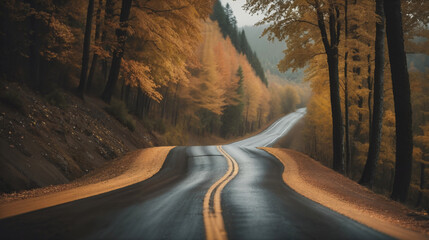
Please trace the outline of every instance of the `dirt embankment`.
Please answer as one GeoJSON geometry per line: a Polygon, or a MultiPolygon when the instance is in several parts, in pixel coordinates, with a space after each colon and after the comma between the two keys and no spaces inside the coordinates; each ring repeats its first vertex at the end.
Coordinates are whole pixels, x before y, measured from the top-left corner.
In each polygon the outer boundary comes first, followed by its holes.
{"type": "Polygon", "coordinates": [[[83,176],[103,166],[107,162],[135,149],[157,145],[156,139],[152,133],[146,130],[140,122],[136,121],[135,130],[131,131],[110,115],[103,109],[108,105],[96,98],[88,97],[83,101],[72,94],[58,90],[46,95],[39,94],[22,85],[1,81],[0,87],[0,193],[7,193],[58,184],[64,184],[83,176]]]}
{"type": "Polygon", "coordinates": [[[169,152],[174,147],[155,147],[135,151],[130,153],[107,164],[102,168],[97,170],[90,174],[83,177],[78,180],[68,184],[53,186],[20,192],[19,194],[5,194],[0,197],[0,219],[44,208],[76,200],[93,196],[128,186],[145,180],[156,174],[161,168],[169,152]]]}
{"type": "Polygon", "coordinates": [[[374,229],[400,239],[429,239],[429,218],[426,213],[416,212],[397,202],[391,200],[382,195],[377,194],[336,172],[324,166],[318,162],[303,154],[290,149],[266,148],[262,148],[280,160],[284,166],[283,179],[287,185],[302,195],[331,209],[353,219],[374,229]]]}

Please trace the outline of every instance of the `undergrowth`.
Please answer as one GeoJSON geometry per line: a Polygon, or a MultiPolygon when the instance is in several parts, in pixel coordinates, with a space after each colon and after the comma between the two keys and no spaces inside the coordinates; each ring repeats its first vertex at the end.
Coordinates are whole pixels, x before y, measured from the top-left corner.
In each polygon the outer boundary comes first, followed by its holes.
{"type": "Polygon", "coordinates": [[[135,121],[132,117],[128,112],[126,105],[121,101],[113,99],[110,105],[104,108],[106,112],[115,118],[121,123],[125,126],[131,131],[134,131],[136,125],[135,121]]]}
{"type": "Polygon", "coordinates": [[[18,92],[13,90],[8,89],[0,92],[0,101],[12,108],[23,114],[25,114],[26,113],[24,105],[20,97],[18,92]]]}
{"type": "Polygon", "coordinates": [[[55,89],[45,96],[45,98],[49,103],[62,109],[65,109],[68,105],[68,103],[65,96],[60,90],[56,89],[55,89]]]}
{"type": "Polygon", "coordinates": [[[157,138],[162,144],[163,145],[171,145],[169,146],[178,145],[186,145],[188,141],[188,135],[187,133],[181,125],[177,125],[175,126],[167,122],[160,120],[161,119],[155,120],[151,120],[147,118],[143,119],[143,124],[147,129],[151,129],[157,133],[157,138]]]}

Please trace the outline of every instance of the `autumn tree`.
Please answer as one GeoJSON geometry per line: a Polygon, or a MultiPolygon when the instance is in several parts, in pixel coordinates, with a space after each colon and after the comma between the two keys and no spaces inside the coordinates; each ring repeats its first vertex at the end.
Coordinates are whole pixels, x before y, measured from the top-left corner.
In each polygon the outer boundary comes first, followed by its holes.
{"type": "Polygon", "coordinates": [[[0,2],[0,12],[2,24],[0,37],[1,47],[1,68],[9,79],[19,79],[19,81],[27,83],[30,86],[39,90],[43,93],[49,92],[54,84],[59,85],[63,85],[66,81],[77,69],[73,68],[73,64],[77,57],[81,57],[76,49],[78,49],[77,34],[81,32],[81,29],[71,24],[71,22],[80,23],[82,10],[84,5],[82,1],[76,1],[74,5],[68,2],[44,1],[16,1],[6,0],[0,2]]]}
{"type": "Polygon", "coordinates": [[[340,9],[341,5],[335,1],[322,1],[316,0],[311,2],[298,0],[285,2],[281,1],[272,1],[250,0],[244,5],[251,13],[262,12],[267,16],[259,24],[270,23],[270,25],[263,33],[268,34],[270,39],[276,38],[281,41],[285,40],[289,49],[296,47],[298,48],[291,52],[285,52],[285,57],[280,64],[280,70],[286,70],[290,68],[302,67],[312,58],[311,54],[297,55],[292,54],[299,50],[308,51],[307,47],[313,48],[316,43],[322,42],[323,46],[323,52],[326,54],[329,72],[330,97],[331,101],[331,113],[333,126],[332,130],[333,140],[333,169],[339,172],[344,172],[344,168],[343,149],[344,145],[343,136],[344,134],[339,89],[339,55],[338,48],[340,40],[341,32],[340,9]],[[319,34],[315,35],[316,30],[319,34]]]}
{"type": "MultiPolygon", "coordinates": [[[[419,175],[419,182],[417,183],[419,192],[417,199],[416,206],[424,206],[424,198],[426,192],[426,198],[428,193],[427,184],[427,172],[429,164],[429,93],[429,71],[421,72],[412,66],[410,70],[411,90],[412,90],[413,124],[415,127],[413,131],[414,135],[414,142],[415,146],[413,152],[414,163],[417,165],[418,171],[413,171],[413,175],[419,175]]],[[[429,44],[428,40],[425,44],[429,44]]],[[[425,206],[427,210],[429,206],[425,206]]]]}
{"type": "MultiPolygon", "coordinates": [[[[251,48],[243,31],[238,30],[235,17],[230,7],[225,8],[220,4],[220,11],[225,17],[227,33],[222,35],[223,28],[207,19],[211,13],[214,1],[198,0],[171,0],[153,1],[129,0],[23,1],[1,0],[1,67],[7,79],[18,79],[24,81],[45,93],[62,85],[72,89],[77,87],[80,95],[85,94],[85,88],[94,93],[102,92],[102,97],[107,103],[116,96],[126,104],[120,104],[122,114],[130,113],[143,120],[147,128],[165,134],[166,139],[190,132],[232,136],[255,130],[265,124],[269,118],[271,97],[268,90],[264,71],[255,53],[251,48]]],[[[285,109],[291,109],[295,106],[284,103],[285,109]]],[[[297,94],[286,94],[293,99],[297,94]]]]}
{"type": "Polygon", "coordinates": [[[213,12],[210,17],[212,20],[217,21],[222,33],[224,38],[228,36],[233,44],[237,51],[244,54],[247,58],[252,67],[257,75],[265,85],[269,85],[268,84],[265,74],[259,59],[254,51],[253,51],[248,43],[244,30],[239,31],[236,24],[237,24],[236,19],[231,8],[228,3],[223,7],[219,0],[216,0],[213,7],[213,12]]]}
{"type": "MultiPolygon", "coordinates": [[[[182,81],[187,81],[189,73],[186,67],[189,59],[195,55],[195,47],[200,39],[200,20],[208,16],[211,8],[211,2],[203,1],[185,1],[171,0],[167,1],[135,1],[130,13],[131,17],[125,24],[131,27],[125,32],[121,31],[116,32],[122,34],[128,33],[127,35],[117,39],[122,41],[126,37],[128,47],[136,50],[128,52],[119,51],[126,61],[134,60],[142,66],[149,69],[149,71],[142,69],[147,75],[144,79],[149,79],[158,86],[157,90],[163,89],[164,95],[168,95],[168,86],[170,83],[175,84],[182,81]]],[[[106,85],[103,96],[112,95],[114,88],[111,84],[119,80],[112,81],[111,74],[108,75],[110,80],[106,85]]],[[[144,91],[138,97],[139,101],[146,101],[149,103],[153,100],[158,101],[161,99],[152,99],[151,94],[144,91]]],[[[113,57],[111,68],[115,66],[115,53],[113,57]]],[[[164,107],[168,99],[164,99],[162,103],[164,107]]],[[[118,46],[114,46],[115,51],[118,51],[118,46]]],[[[130,83],[121,79],[123,83],[128,84],[130,83]]]]}
{"type": "Polygon", "coordinates": [[[243,102],[244,92],[243,86],[244,78],[243,71],[240,65],[237,71],[236,75],[238,80],[237,86],[235,90],[236,92],[236,96],[233,100],[234,102],[226,106],[226,107],[221,118],[222,122],[221,132],[221,136],[225,137],[232,136],[237,136],[240,132],[240,128],[242,124],[242,114],[244,106],[243,102]]]}

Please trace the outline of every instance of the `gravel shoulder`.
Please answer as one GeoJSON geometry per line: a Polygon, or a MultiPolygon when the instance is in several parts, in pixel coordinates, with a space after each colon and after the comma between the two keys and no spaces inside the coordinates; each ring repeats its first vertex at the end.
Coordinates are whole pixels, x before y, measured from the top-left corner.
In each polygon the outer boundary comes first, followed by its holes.
{"type": "Polygon", "coordinates": [[[16,193],[8,194],[4,194],[0,196],[0,219],[9,217],[40,209],[45,208],[80,199],[89,197],[111,191],[131,185],[145,180],[156,174],[161,168],[169,152],[174,147],[156,147],[152,148],[148,148],[135,151],[109,163],[104,167],[86,176],[71,183],[67,184],[53,186],[16,193]]]}
{"type": "Polygon", "coordinates": [[[393,201],[382,195],[377,194],[336,172],[326,167],[307,156],[294,150],[274,148],[261,148],[274,156],[281,161],[285,168],[282,176],[285,183],[300,194],[331,209],[374,229],[399,239],[429,239],[429,217],[422,213],[411,210],[404,205],[397,202],[393,201]]]}

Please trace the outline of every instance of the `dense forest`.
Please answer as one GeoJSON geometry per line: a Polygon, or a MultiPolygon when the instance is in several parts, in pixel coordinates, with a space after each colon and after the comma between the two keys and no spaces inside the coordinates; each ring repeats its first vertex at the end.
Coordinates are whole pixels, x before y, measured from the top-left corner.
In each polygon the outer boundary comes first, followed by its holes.
{"type": "MultiPolygon", "coordinates": [[[[407,200],[418,206],[429,206],[429,146],[428,95],[429,3],[422,1],[394,1],[387,3],[381,0],[337,1],[269,1],[248,0],[244,7],[251,13],[265,13],[265,18],[258,24],[266,29],[261,34],[277,46],[283,46],[284,56],[276,66],[280,72],[293,71],[303,72],[305,84],[299,84],[295,78],[285,81],[283,75],[272,69],[274,60],[261,53],[252,31],[238,28],[235,16],[229,5],[224,6],[218,1],[194,1],[85,0],[70,1],[6,0],[1,2],[1,54],[0,59],[1,81],[13,82],[29,88],[35,93],[53,100],[52,105],[61,102],[63,91],[78,96],[84,104],[101,98],[104,110],[133,132],[137,121],[166,139],[166,144],[187,144],[188,136],[232,138],[256,131],[275,119],[300,107],[307,106],[302,151],[343,174],[377,191],[390,194],[393,199],[403,201],[407,200]]],[[[12,106],[20,97],[5,87],[2,91],[1,101],[12,106]]],[[[261,32],[259,26],[253,32],[261,32]]]]}
{"type": "Polygon", "coordinates": [[[232,10],[227,2],[226,7],[223,7],[220,1],[215,1],[212,14],[210,18],[215,21],[217,21],[223,36],[224,37],[228,36],[235,48],[238,52],[245,55],[248,61],[251,65],[256,74],[261,80],[265,85],[268,85],[267,79],[265,76],[264,70],[255,51],[253,51],[247,40],[246,34],[243,30],[239,31],[237,27],[237,22],[232,10]]]}
{"type": "Polygon", "coordinates": [[[169,144],[186,144],[186,135],[234,137],[257,130],[271,120],[295,109],[304,94],[300,87],[277,86],[269,87],[267,78],[256,54],[249,45],[244,31],[237,29],[235,18],[229,5],[223,7],[219,1],[179,1],[175,0],[157,1],[107,0],[75,1],[22,1],[9,0],[1,2],[2,33],[1,38],[1,58],[2,80],[18,82],[26,85],[43,95],[58,95],[58,88],[73,92],[86,101],[97,96],[108,104],[105,110],[133,131],[135,119],[141,121],[150,129],[166,135],[169,144]],[[291,102],[278,109],[276,102],[282,101],[289,91],[294,91],[291,102]]]}
{"type": "Polygon", "coordinates": [[[304,80],[311,85],[312,95],[307,106],[307,113],[305,125],[305,142],[302,150],[316,159],[364,185],[385,193],[391,193],[393,199],[404,201],[408,198],[409,202],[415,205],[429,207],[428,167],[429,159],[428,105],[429,101],[428,76],[429,70],[426,65],[429,46],[429,3],[425,1],[384,1],[380,0],[338,1],[306,1],[295,0],[286,2],[280,1],[247,1],[246,7],[251,13],[263,12],[266,16],[260,24],[269,24],[264,32],[269,38],[286,42],[288,49],[279,64],[279,70],[299,69],[306,67],[304,80]],[[407,69],[406,55],[409,61],[407,69]]]}

